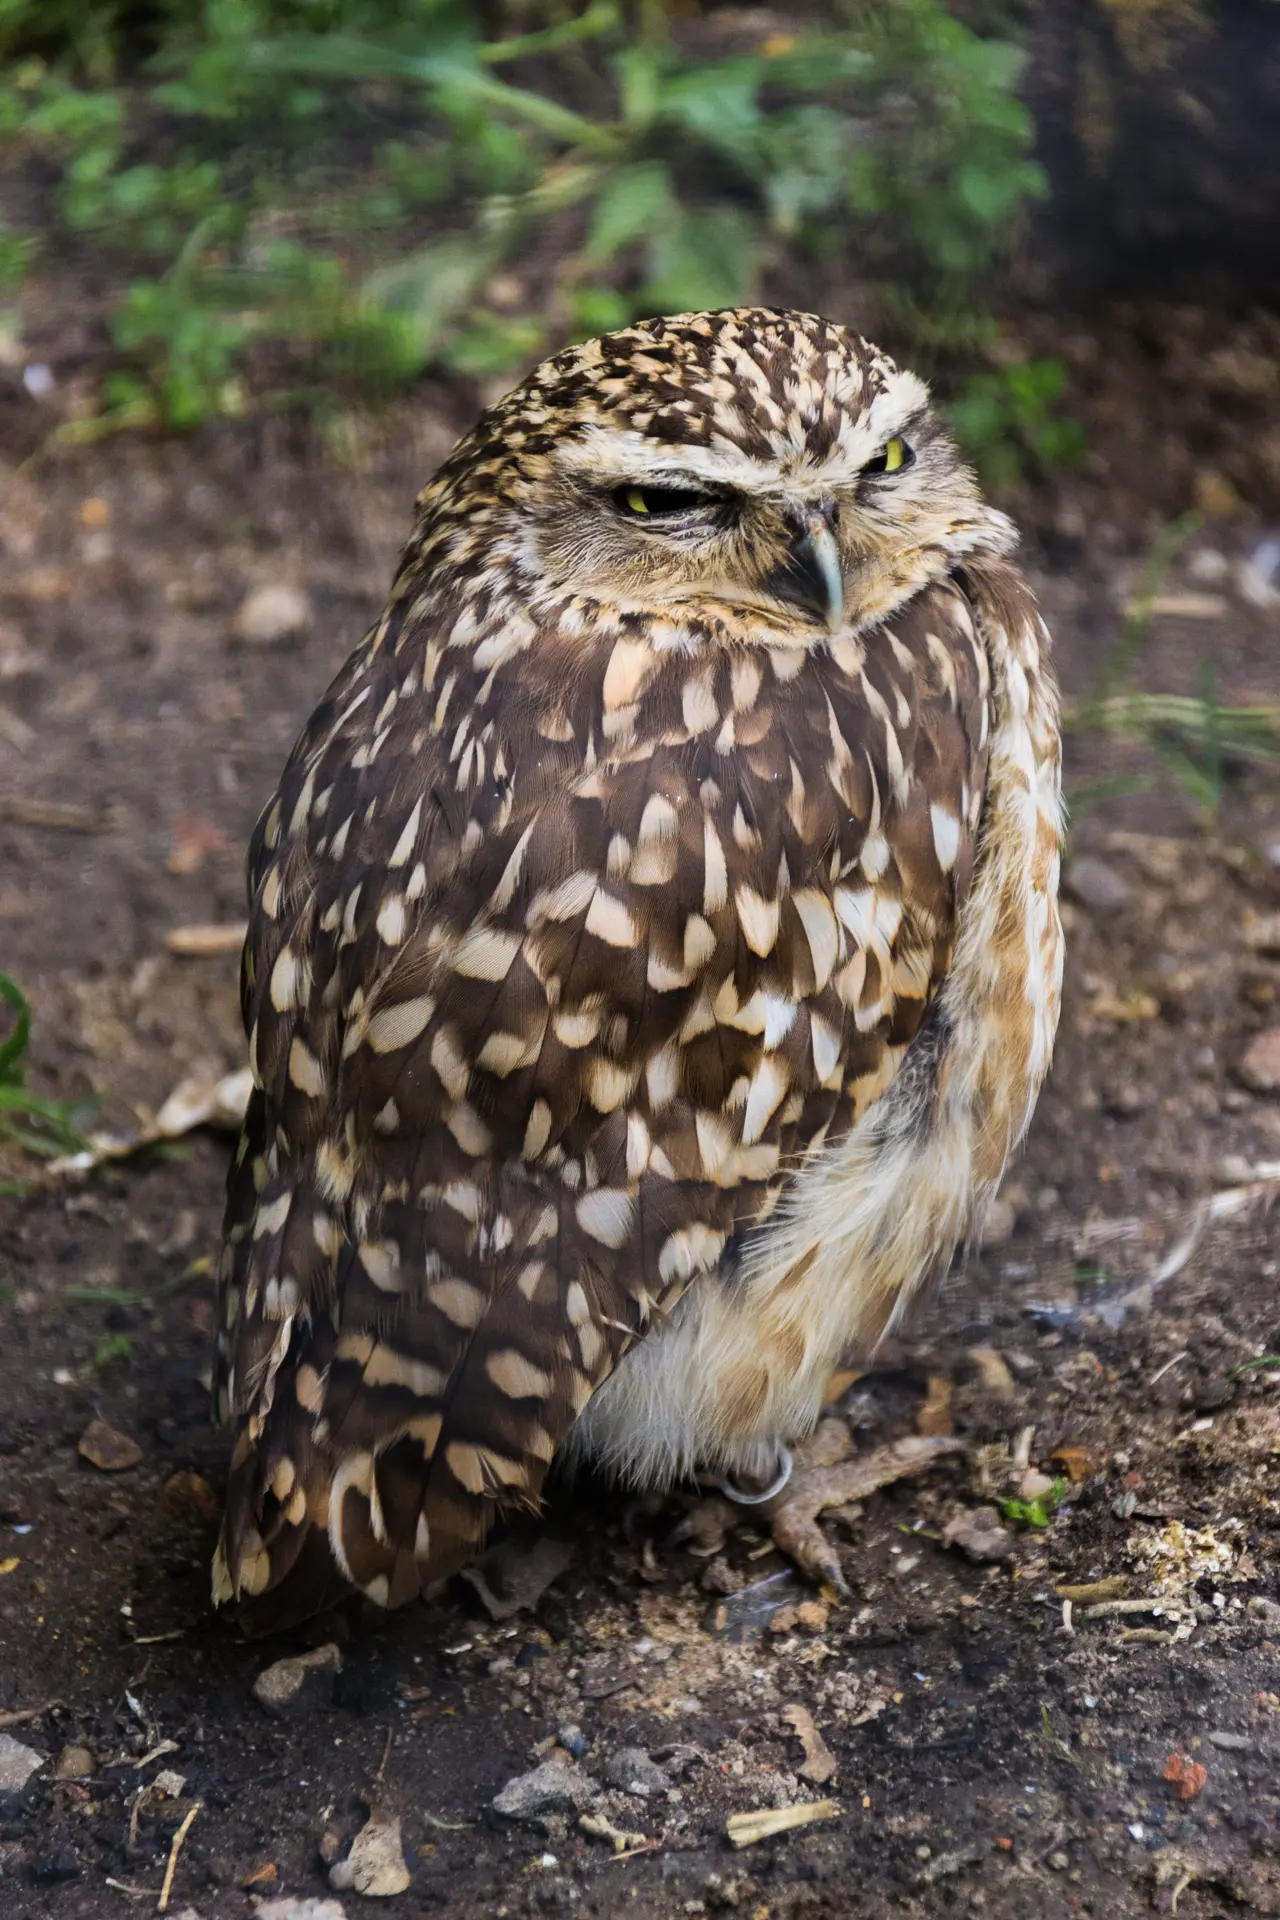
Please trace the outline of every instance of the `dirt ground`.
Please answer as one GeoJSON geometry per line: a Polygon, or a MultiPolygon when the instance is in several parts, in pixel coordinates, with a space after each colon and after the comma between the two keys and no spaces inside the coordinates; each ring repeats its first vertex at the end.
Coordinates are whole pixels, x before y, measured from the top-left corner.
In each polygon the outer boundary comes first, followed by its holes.
{"type": "MultiPolygon", "coordinates": [[[[0,1798],[0,1911],[10,1920],[152,1912],[180,1828],[171,1912],[234,1920],[281,1896],[338,1900],[349,1920],[370,1905],[326,1880],[368,1818],[396,1819],[411,1884],[391,1913],[818,1916],[1280,1914],[1280,1368],[1249,1364],[1280,1351],[1276,1228],[1253,1181],[1280,1161],[1280,1099],[1245,1083],[1244,1051],[1280,1019],[1280,945],[1264,924],[1280,907],[1280,797],[1273,777],[1232,768],[1212,830],[1172,785],[1098,799],[1097,785],[1147,762],[1089,735],[1070,737],[1069,783],[1077,798],[1066,1015],[1054,1075],[987,1241],[917,1323],[844,1388],[837,1411],[860,1454],[920,1427],[963,1437],[965,1450],[823,1522],[854,1596],[830,1605],[792,1579],[756,1516],[717,1536],[712,1512],[673,1541],[696,1496],[636,1507],[598,1487],[559,1494],[548,1525],[574,1553],[533,1609],[496,1621],[468,1585],[390,1618],[344,1613],[287,1642],[247,1644],[208,1604],[224,1447],[205,1424],[214,1253],[229,1140],[216,1132],[0,1202],[0,1730],[48,1762],[0,1798]],[[545,1758],[558,1734],[587,1811],[630,1837],[619,1856],[562,1810],[531,1827],[494,1812],[494,1795],[545,1758]],[[1047,1527],[1006,1525],[980,1561],[942,1539],[949,1521],[1017,1494],[1028,1466],[1069,1482],[1047,1527]],[[279,1718],[251,1690],[270,1662],[318,1642],[340,1645],[341,1673],[322,1671],[279,1718]],[[836,1817],[735,1852],[727,1816],[831,1797],[836,1817]],[[106,1473],[76,1451],[94,1418],[136,1441],[137,1463],[106,1473]],[[1120,1577],[1148,1610],[1090,1612],[1058,1590],[1120,1577]],[[825,1782],[792,1721],[809,1712],[836,1764],[825,1782]]],[[[352,421],[328,439],[283,421],[163,443],[124,440],[0,470],[0,959],[36,1006],[31,1084],[66,1098],[102,1097],[93,1125],[135,1122],[183,1080],[241,1064],[232,954],[183,958],[164,945],[174,927],[239,920],[243,842],[301,721],[381,600],[414,491],[467,418],[471,396],[424,389],[380,426],[352,421]],[[270,646],[236,639],[236,610],[261,585],[306,589],[302,630],[270,646]]],[[[1280,701],[1280,616],[1240,597],[1236,570],[1277,508],[1279,430],[1247,385],[1276,339],[1271,324],[1127,314],[1078,323],[1070,338],[1093,451],[1083,472],[1025,494],[1030,554],[1070,695],[1091,684],[1160,522],[1195,498],[1226,508],[1178,556],[1147,640],[1142,684],[1187,693],[1210,657],[1224,698],[1280,701]],[[1237,353],[1195,384],[1201,331],[1237,353]]],[[[38,406],[14,381],[0,390],[9,448],[39,443],[38,406]]]]}

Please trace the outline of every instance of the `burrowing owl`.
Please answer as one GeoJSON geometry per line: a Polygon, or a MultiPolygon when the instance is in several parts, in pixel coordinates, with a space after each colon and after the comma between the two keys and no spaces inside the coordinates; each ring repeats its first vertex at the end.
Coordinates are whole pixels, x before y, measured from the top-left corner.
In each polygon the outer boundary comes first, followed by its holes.
{"type": "Polygon", "coordinates": [[[556,355],[480,419],[425,490],[389,602],[305,728],[252,840],[242,1000],[256,1085],[229,1185],[217,1373],[218,1411],[237,1430],[214,1590],[258,1626],[305,1614],[352,1585],[387,1606],[416,1594],[470,1557],[495,1512],[535,1503],[553,1459],[588,1459],[643,1487],[701,1469],[759,1486],[816,1418],[824,1383],[842,1351],[871,1348],[917,1289],[946,1266],[1027,1125],[1052,1049],[1061,980],[1059,732],[1047,633],[1010,554],[1013,526],[983,502],[916,378],[856,335],[809,314],[742,310],[654,320],[556,355]]]}

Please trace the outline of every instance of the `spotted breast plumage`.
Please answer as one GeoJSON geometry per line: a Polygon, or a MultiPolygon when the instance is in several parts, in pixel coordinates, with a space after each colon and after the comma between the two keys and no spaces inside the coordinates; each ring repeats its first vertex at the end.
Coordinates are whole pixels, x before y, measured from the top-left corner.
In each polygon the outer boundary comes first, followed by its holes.
{"type": "Polygon", "coordinates": [[[758,1485],[816,1418],[825,1381],[843,1351],[869,1350],[970,1229],[1028,1122],[1052,1050],[1061,978],[1059,736],[1047,632],[1010,554],[1014,529],[982,500],[915,377],[849,331],[809,314],[741,310],[654,320],[557,355],[482,417],[426,488],[387,606],[306,726],[251,843],[242,998],[255,1086],[229,1185],[215,1395],[236,1436],[214,1590],[255,1627],[305,1615],[351,1587],[391,1606],[445,1578],[474,1552],[495,1513],[536,1504],[552,1460],[587,1460],[644,1487],[702,1469],[758,1485]]]}

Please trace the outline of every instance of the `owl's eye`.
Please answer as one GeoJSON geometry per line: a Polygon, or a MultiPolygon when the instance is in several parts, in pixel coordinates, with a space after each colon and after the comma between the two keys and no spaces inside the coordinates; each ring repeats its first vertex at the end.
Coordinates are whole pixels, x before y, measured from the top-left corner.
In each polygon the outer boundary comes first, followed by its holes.
{"type": "Polygon", "coordinates": [[[905,469],[914,463],[915,455],[913,450],[902,438],[895,436],[888,441],[884,449],[864,466],[863,472],[869,474],[894,473],[905,469]]]}
{"type": "Polygon", "coordinates": [[[625,486],[617,489],[614,496],[616,506],[628,517],[658,517],[674,515],[710,505],[713,497],[699,491],[640,486],[625,486]]]}

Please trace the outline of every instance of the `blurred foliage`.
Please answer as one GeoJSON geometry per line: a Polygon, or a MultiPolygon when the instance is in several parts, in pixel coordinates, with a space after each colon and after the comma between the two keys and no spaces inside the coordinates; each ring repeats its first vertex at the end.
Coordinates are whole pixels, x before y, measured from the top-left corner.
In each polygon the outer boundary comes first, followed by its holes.
{"type": "MultiPolygon", "coordinates": [[[[70,1105],[34,1094],[24,1086],[24,1065],[30,1042],[32,1022],[31,1008],[19,986],[7,975],[0,972],[0,1006],[8,1009],[7,1024],[0,1018],[0,1142],[8,1142],[26,1152],[47,1157],[80,1151],[86,1143],[77,1127],[75,1111],[70,1105]]],[[[0,1194],[21,1191],[19,1184],[0,1183],[0,1194]]]]}
{"type": "Polygon", "coordinates": [[[972,375],[949,409],[950,424],[989,486],[998,488],[1013,483],[1028,466],[1073,465],[1084,452],[1084,435],[1078,422],[1062,416],[1057,409],[1063,397],[1066,379],[1064,364],[1057,358],[1039,358],[972,375]]]}
{"type": "MultiPolygon", "coordinates": [[[[1202,524],[1200,515],[1191,512],[1166,525],[1155,542],[1115,644],[1104,657],[1087,698],[1063,713],[1068,730],[1100,732],[1138,744],[1213,825],[1218,820],[1227,781],[1248,766],[1280,768],[1280,706],[1261,704],[1228,707],[1219,701],[1215,665],[1208,658],[1199,664],[1194,695],[1148,692],[1138,683],[1142,654],[1164,582],[1181,549],[1202,524]]],[[[1095,800],[1150,787],[1155,767],[1071,795],[1073,811],[1095,800]]]]}
{"type": "MultiPolygon", "coordinates": [[[[207,418],[352,388],[386,391],[433,364],[479,376],[503,374],[556,344],[649,314],[766,298],[771,281],[833,287],[852,261],[894,306],[909,344],[991,340],[980,289],[1043,177],[1027,155],[1033,128],[1016,92],[1022,56],[1010,43],[971,32],[937,0],[847,0],[826,22],[751,34],[749,13],[697,17],[667,0],[591,0],[583,9],[511,0],[482,7],[441,0],[0,0],[0,150],[39,213],[26,232],[0,222],[0,291],[16,287],[46,251],[98,288],[116,359],[95,431],[121,424],[194,425],[207,418]]],[[[1065,457],[1068,428],[1053,415],[1062,369],[1042,362],[985,373],[956,409],[957,428],[984,465],[1065,457]]]]}

